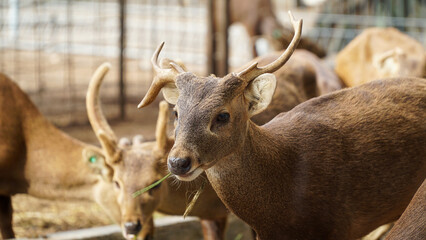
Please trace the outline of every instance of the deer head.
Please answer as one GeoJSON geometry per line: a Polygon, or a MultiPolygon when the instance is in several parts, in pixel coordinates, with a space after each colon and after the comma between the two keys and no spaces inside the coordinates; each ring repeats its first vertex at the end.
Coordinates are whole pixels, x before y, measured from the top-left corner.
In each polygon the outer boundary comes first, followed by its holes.
{"type": "Polygon", "coordinates": [[[216,159],[220,159],[237,151],[243,142],[250,122],[249,118],[265,109],[271,101],[276,85],[276,79],[272,73],[284,65],[295,49],[300,39],[302,27],[302,20],[296,21],[289,11],[290,18],[296,33],[289,46],[277,60],[263,67],[258,67],[256,62],[238,73],[231,73],[223,78],[218,78],[214,76],[204,77],[199,77],[190,72],[186,72],[178,65],[172,61],[168,62],[168,69],[158,65],[158,56],[164,44],[161,44],[154,54],[152,60],[153,67],[157,74],[148,92],[138,107],[142,107],[152,102],[161,89],[166,100],[170,103],[176,105],[174,114],[176,118],[175,143],[169,154],[168,161],[168,169],[181,180],[188,181],[193,180],[205,170],[214,165],[216,159]]]}
{"type": "Polygon", "coordinates": [[[168,104],[164,101],[160,103],[160,109],[156,131],[156,141],[147,142],[139,135],[130,140],[126,138],[122,138],[117,143],[115,135],[106,120],[99,104],[99,91],[103,78],[109,69],[109,65],[105,64],[100,66],[93,76],[89,86],[86,101],[89,120],[100,142],[105,153],[105,157],[106,167],[113,169],[112,179],[114,186],[115,192],[121,211],[121,226],[123,230],[123,236],[128,239],[151,239],[153,234],[153,223],[152,216],[161,200],[162,191],[165,191],[164,187],[160,185],[135,199],[131,194],[153,183],[160,179],[165,175],[166,169],[167,154],[171,147],[171,140],[167,135],[168,104]]]}

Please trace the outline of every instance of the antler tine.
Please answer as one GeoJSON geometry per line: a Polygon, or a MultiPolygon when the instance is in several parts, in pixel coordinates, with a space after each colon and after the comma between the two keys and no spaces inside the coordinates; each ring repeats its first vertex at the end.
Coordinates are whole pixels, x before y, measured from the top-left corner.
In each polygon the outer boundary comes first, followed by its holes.
{"type": "Polygon", "coordinates": [[[116,137],[113,131],[107,121],[104,115],[100,106],[99,100],[99,91],[102,83],[105,76],[111,68],[111,63],[104,63],[98,67],[92,77],[90,81],[86,97],[86,105],[89,121],[93,128],[96,134],[97,134],[101,131],[105,133],[110,139],[115,141],[116,137]]]}
{"type": "Polygon", "coordinates": [[[158,57],[161,51],[164,46],[165,42],[163,41],[157,48],[154,53],[151,59],[151,62],[153,67],[156,72],[161,70],[161,68],[158,64],[158,57]]]}
{"type": "Polygon", "coordinates": [[[165,85],[175,82],[175,79],[178,74],[175,69],[169,68],[162,68],[158,63],[158,57],[165,43],[163,41],[157,48],[152,57],[151,60],[155,74],[153,81],[145,96],[139,104],[137,108],[141,108],[146,106],[153,102],[160,91],[165,85]]]}
{"type": "Polygon", "coordinates": [[[291,12],[292,11],[288,11],[289,16],[295,32],[292,40],[285,51],[281,55],[278,59],[271,63],[263,67],[258,67],[258,63],[256,62],[251,65],[236,75],[248,81],[249,81],[264,73],[273,73],[285,64],[291,56],[298,44],[300,40],[301,36],[303,20],[301,19],[297,21],[295,19],[291,12]]]}

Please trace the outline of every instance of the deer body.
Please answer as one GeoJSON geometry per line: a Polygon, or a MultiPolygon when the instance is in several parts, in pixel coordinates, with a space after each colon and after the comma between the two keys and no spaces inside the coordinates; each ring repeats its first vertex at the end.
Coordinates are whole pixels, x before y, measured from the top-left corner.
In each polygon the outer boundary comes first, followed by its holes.
{"type": "Polygon", "coordinates": [[[259,239],[355,239],[361,237],[381,225],[395,220],[404,210],[426,176],[426,124],[426,79],[404,78],[375,81],[358,87],[342,90],[308,100],[286,113],[282,113],[263,126],[256,125],[249,119],[264,110],[272,100],[276,84],[275,72],[288,61],[300,38],[302,21],[297,21],[289,14],[296,34],[288,47],[274,62],[260,68],[256,62],[238,73],[232,73],[220,79],[214,76],[199,77],[172,64],[172,69],[160,68],[156,62],[161,46],[154,55],[153,62],[157,75],[150,89],[139,106],[144,107],[162,88],[165,99],[175,105],[176,117],[175,142],[168,156],[168,169],[181,181],[192,181],[205,171],[215,191],[229,209],[256,230],[259,239]]]}
{"type": "Polygon", "coordinates": [[[223,201],[234,213],[253,227],[262,239],[354,239],[362,236],[380,225],[396,220],[405,208],[419,185],[426,176],[425,155],[426,127],[423,122],[426,117],[426,81],[418,79],[403,79],[386,82],[376,82],[360,88],[339,91],[301,104],[289,112],[278,116],[261,128],[249,122],[245,138],[234,154],[220,160],[206,171],[210,182],[223,201]],[[398,105],[398,99],[409,99],[414,106],[398,105]],[[406,90],[401,92],[398,88],[406,90]],[[382,92],[384,85],[386,90],[382,92]]]}
{"type": "Polygon", "coordinates": [[[4,75],[0,75],[0,107],[2,111],[0,118],[0,205],[1,212],[10,212],[9,216],[2,215],[0,220],[3,238],[10,238],[14,237],[11,225],[12,215],[11,196],[20,193],[26,193],[36,197],[50,199],[68,199],[96,201],[109,211],[112,216],[118,215],[115,199],[108,197],[108,190],[113,185],[102,180],[100,176],[85,158],[84,153],[97,157],[98,161],[102,161],[103,156],[101,151],[96,147],[88,145],[70,137],[56,128],[43,117],[25,93],[14,83],[4,75]]]}

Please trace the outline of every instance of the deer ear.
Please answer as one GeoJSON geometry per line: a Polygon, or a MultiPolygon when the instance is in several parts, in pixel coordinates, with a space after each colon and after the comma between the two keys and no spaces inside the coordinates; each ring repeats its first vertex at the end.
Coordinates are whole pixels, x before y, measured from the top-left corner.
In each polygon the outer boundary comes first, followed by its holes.
{"type": "Polygon", "coordinates": [[[175,84],[168,84],[162,88],[162,92],[165,100],[169,103],[175,105],[176,105],[179,96],[179,92],[175,84]]]}
{"type": "Polygon", "coordinates": [[[264,110],[269,104],[275,91],[276,85],[276,80],[275,75],[268,73],[260,75],[256,78],[248,85],[244,91],[244,96],[249,103],[249,118],[257,114],[264,110]]]}
{"type": "Polygon", "coordinates": [[[115,140],[109,137],[108,136],[104,131],[100,130],[99,130],[97,134],[99,140],[108,157],[113,157],[115,154],[117,150],[117,145],[115,140]]]}
{"type": "Polygon", "coordinates": [[[83,160],[91,170],[93,173],[98,174],[105,180],[110,182],[111,180],[112,182],[112,169],[108,165],[106,162],[105,157],[99,152],[101,151],[97,151],[92,147],[85,147],[82,152],[82,156],[83,160]]]}

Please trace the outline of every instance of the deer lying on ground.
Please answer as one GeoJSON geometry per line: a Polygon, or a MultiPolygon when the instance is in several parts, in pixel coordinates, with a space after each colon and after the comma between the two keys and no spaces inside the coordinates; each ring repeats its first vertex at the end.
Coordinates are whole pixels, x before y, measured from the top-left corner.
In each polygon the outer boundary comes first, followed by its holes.
{"type": "Polygon", "coordinates": [[[300,104],[288,112],[279,115],[263,126],[257,126],[249,118],[266,108],[271,100],[276,84],[274,75],[270,74],[280,68],[290,57],[300,39],[302,21],[295,21],[290,13],[295,35],[286,51],[273,63],[259,68],[256,62],[242,71],[219,78],[214,76],[198,77],[172,63],[173,69],[156,69],[157,75],[139,107],[145,106],[162,90],[165,98],[169,103],[176,104],[175,111],[176,121],[175,142],[168,156],[168,169],[181,181],[192,181],[205,172],[213,188],[226,206],[255,230],[259,239],[357,239],[381,225],[396,220],[403,211],[426,176],[426,124],[426,79],[408,78],[390,79],[372,82],[355,88],[345,89],[312,99],[300,104]]]}
{"type": "Polygon", "coordinates": [[[408,36],[393,28],[371,28],[365,30],[348,44],[344,49],[339,52],[336,58],[336,62],[335,71],[342,79],[347,86],[357,86],[373,80],[390,77],[426,77],[426,52],[422,44],[408,36]]]}
{"type": "MultiPolygon", "coordinates": [[[[99,100],[99,90],[103,78],[109,69],[108,65],[102,65],[91,80],[87,95],[87,109],[90,122],[101,143],[105,141],[110,142],[101,144],[109,156],[115,156],[117,150],[121,153],[115,162],[108,162],[109,167],[114,170],[114,176],[118,192],[120,197],[119,201],[121,206],[123,235],[127,238],[131,238],[136,235],[143,238],[153,235],[152,214],[155,210],[165,213],[179,215],[183,214],[188,198],[186,192],[196,191],[198,186],[190,185],[182,186],[178,189],[172,185],[173,181],[168,179],[162,187],[152,190],[148,196],[135,199],[131,197],[131,193],[151,184],[166,174],[167,155],[175,140],[167,137],[166,131],[167,121],[167,107],[166,103],[161,104],[156,133],[156,141],[143,143],[136,137],[132,144],[130,140],[116,141],[116,137],[101,111],[99,100]],[[113,150],[108,150],[111,144],[113,150]],[[145,231],[147,225],[149,230],[145,231]]],[[[320,64],[318,57],[304,50],[298,50],[286,66],[274,73],[278,80],[277,90],[268,108],[263,112],[252,119],[257,124],[266,123],[279,113],[289,110],[298,104],[310,98],[342,88],[340,80],[329,70],[320,64]]],[[[213,232],[216,239],[223,239],[224,229],[226,222],[226,213],[225,208],[209,185],[201,200],[204,204],[197,207],[192,214],[201,218],[205,239],[210,239],[213,232]],[[208,230],[213,226],[216,230],[208,230]],[[207,219],[214,219],[213,223],[207,219]]],[[[255,59],[266,64],[272,62],[278,53],[276,53],[255,59]]],[[[161,63],[165,66],[170,66],[171,59],[161,63]]],[[[186,68],[181,63],[180,68],[186,68]]],[[[153,59],[154,64],[157,59],[153,59]]]]}
{"type": "Polygon", "coordinates": [[[417,240],[421,240],[425,239],[426,235],[426,180],[424,180],[422,184],[414,196],[410,203],[389,233],[385,240],[399,240],[404,239],[417,240]]]}
{"type": "Polygon", "coordinates": [[[98,147],[85,144],[67,135],[52,125],[38,110],[28,97],[14,82],[4,75],[0,74],[0,108],[2,112],[0,116],[0,228],[3,239],[14,238],[14,233],[12,227],[12,216],[13,212],[11,198],[14,194],[25,193],[39,198],[52,199],[90,200],[98,203],[115,219],[119,219],[119,209],[114,196],[109,192],[113,185],[109,180],[111,173],[111,169],[102,167],[104,160],[104,155],[98,147]]]}

